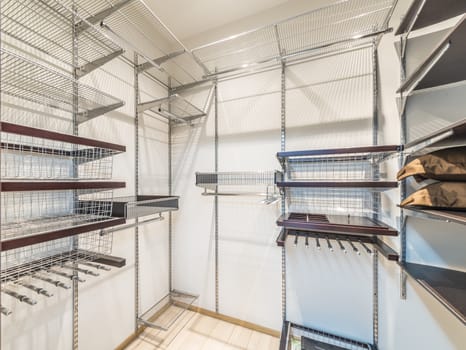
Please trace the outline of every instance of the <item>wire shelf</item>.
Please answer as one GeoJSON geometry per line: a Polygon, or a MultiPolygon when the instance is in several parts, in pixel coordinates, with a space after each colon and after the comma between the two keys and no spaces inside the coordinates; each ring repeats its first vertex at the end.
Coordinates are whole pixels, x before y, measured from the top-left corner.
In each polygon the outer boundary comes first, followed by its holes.
{"type": "Polygon", "coordinates": [[[206,173],[196,172],[196,186],[204,188],[205,192],[202,195],[225,195],[229,196],[240,195],[259,195],[267,197],[265,198],[264,203],[269,204],[274,202],[279,199],[280,196],[275,184],[276,179],[279,173],[278,171],[265,171],[261,172],[216,172],[206,173]],[[239,192],[238,187],[243,187],[239,192]]]}
{"type": "Polygon", "coordinates": [[[324,349],[332,349],[337,350],[337,349],[360,350],[374,350],[374,347],[370,344],[353,340],[326,332],[306,327],[285,321],[283,328],[280,344],[280,350],[301,350],[324,349]]]}
{"type": "Polygon", "coordinates": [[[167,119],[180,123],[189,123],[206,115],[206,113],[182,97],[177,94],[175,94],[168,97],[142,103],[138,105],[138,111],[140,112],[151,111],[167,119]]]}
{"type": "Polygon", "coordinates": [[[59,180],[76,179],[109,179],[112,175],[113,156],[125,151],[125,147],[69,135],[56,133],[45,130],[33,128],[2,122],[1,127],[1,147],[2,151],[1,164],[1,178],[6,179],[30,179],[35,180],[44,179],[48,180],[55,179],[59,180]]]}
{"type": "Polygon", "coordinates": [[[73,103],[77,99],[78,115],[78,122],[83,122],[123,106],[123,102],[94,88],[79,83],[70,77],[44,65],[34,62],[11,51],[1,48],[1,61],[2,59],[1,72],[2,77],[1,86],[1,93],[7,95],[49,107],[71,113],[73,112],[73,103]],[[73,93],[75,86],[80,93],[76,96],[73,93]]]}
{"type": "MultiPolygon", "coordinates": [[[[1,20],[2,24],[2,32],[15,39],[25,43],[38,50],[67,64],[73,63],[73,50],[72,29],[75,24],[84,22],[77,12],[72,10],[71,2],[52,0],[4,0],[2,4],[1,20]]],[[[88,69],[82,72],[81,74],[87,73],[108,60],[124,52],[119,46],[100,30],[90,24],[86,29],[78,33],[79,49],[78,55],[79,59],[74,68],[88,69]]]]}
{"type": "MultiPolygon", "coordinates": [[[[82,17],[91,18],[99,17],[102,29],[129,52],[136,52],[141,57],[140,64],[147,66],[145,70],[168,84],[168,77],[171,78],[173,87],[196,82],[202,79],[203,70],[193,57],[190,52],[163,23],[143,0],[78,0],[79,12],[82,17]]],[[[133,57],[127,56],[132,61],[133,57]]],[[[72,1],[67,0],[68,4],[72,1]]]]}
{"type": "Polygon", "coordinates": [[[345,45],[352,41],[360,41],[365,38],[380,34],[387,30],[387,24],[394,5],[394,0],[343,0],[331,5],[261,28],[232,36],[228,38],[193,49],[193,53],[204,66],[209,70],[210,74],[219,74],[256,65],[274,61],[279,62],[281,59],[308,54],[316,55],[328,53],[345,45]]]}
{"type": "Polygon", "coordinates": [[[198,298],[198,296],[193,295],[175,290],[173,290],[138,318],[139,323],[145,326],[158,329],[166,332],[181,316],[198,298]]]}
{"type": "Polygon", "coordinates": [[[61,236],[67,236],[88,231],[99,228],[124,223],[124,220],[111,218],[112,208],[113,191],[102,189],[85,190],[38,191],[26,192],[1,192],[1,229],[2,251],[25,245],[57,238],[61,236]]]}

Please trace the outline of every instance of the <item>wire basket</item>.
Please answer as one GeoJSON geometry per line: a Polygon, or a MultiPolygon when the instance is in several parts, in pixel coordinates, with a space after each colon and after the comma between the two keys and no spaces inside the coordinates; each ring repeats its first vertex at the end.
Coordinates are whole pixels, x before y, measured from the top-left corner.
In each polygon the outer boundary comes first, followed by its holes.
{"type": "Polygon", "coordinates": [[[25,278],[34,274],[43,274],[53,268],[67,270],[66,266],[76,263],[81,264],[94,261],[102,254],[110,254],[112,251],[113,235],[110,233],[101,235],[100,231],[95,231],[82,234],[75,237],[69,237],[32,245],[2,252],[1,255],[1,279],[2,283],[16,281],[21,278],[25,278]]]}
{"type": "Polygon", "coordinates": [[[55,230],[72,227],[107,219],[111,217],[113,194],[113,190],[78,190],[6,192],[1,192],[1,239],[4,240],[38,234],[55,230]]]}
{"type": "Polygon", "coordinates": [[[1,137],[2,156],[1,159],[1,177],[5,179],[30,179],[34,180],[39,179],[49,180],[86,179],[110,179],[112,175],[114,151],[110,149],[80,145],[68,142],[44,139],[39,137],[20,135],[10,133],[2,132],[1,137]]]}

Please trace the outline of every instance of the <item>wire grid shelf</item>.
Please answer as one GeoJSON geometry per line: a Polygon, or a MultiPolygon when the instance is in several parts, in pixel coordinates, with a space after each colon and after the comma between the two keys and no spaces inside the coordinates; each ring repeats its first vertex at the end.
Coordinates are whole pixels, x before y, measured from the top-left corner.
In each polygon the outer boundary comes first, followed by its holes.
{"type": "Polygon", "coordinates": [[[46,232],[83,225],[109,219],[111,216],[112,210],[113,190],[72,190],[50,191],[16,192],[5,192],[1,193],[1,237],[2,241],[27,236],[40,234],[46,232]]]}
{"type": "MultiPolygon", "coordinates": [[[[194,60],[189,51],[162,22],[144,1],[140,0],[128,1],[120,8],[103,19],[103,26],[111,36],[129,51],[138,53],[142,58],[141,63],[150,62],[154,68],[162,72],[172,78],[172,83],[174,86],[181,85],[201,80],[202,76],[202,71],[198,63],[194,60]],[[157,58],[164,57],[179,51],[186,51],[182,56],[186,62],[182,62],[177,59],[169,59],[170,65],[165,65],[157,63],[157,58]]],[[[78,3],[79,8],[78,12],[84,17],[90,17],[100,12],[115,6],[126,1],[106,0],[79,0],[78,3]]],[[[72,0],[66,0],[69,4],[72,0]]],[[[131,61],[134,57],[128,57],[131,61]]]]}
{"type": "Polygon", "coordinates": [[[320,188],[311,190],[304,188],[285,188],[288,211],[298,213],[328,214],[339,215],[366,216],[371,216],[379,212],[379,207],[378,202],[374,197],[373,193],[357,189],[340,189],[320,188]]]}
{"type": "Polygon", "coordinates": [[[102,235],[99,230],[81,234],[75,237],[69,237],[10,250],[1,252],[2,279],[2,283],[10,281],[16,281],[20,278],[28,277],[32,274],[42,274],[47,272],[50,268],[55,267],[59,268],[66,264],[91,262],[103,254],[110,254],[112,251],[113,235],[110,233],[102,235]]]}
{"type": "MultiPolygon", "coordinates": [[[[363,350],[371,350],[374,348],[369,344],[368,344],[352,340],[325,332],[292,324],[290,327],[287,342],[288,347],[280,350],[302,350],[307,348],[303,347],[303,337],[314,340],[318,342],[330,345],[334,349],[363,350]]],[[[322,347],[326,345],[321,344],[322,347]]]]}
{"type": "Polygon", "coordinates": [[[337,49],[349,41],[363,38],[377,33],[381,33],[387,29],[387,23],[394,4],[394,0],[343,0],[331,5],[258,29],[232,36],[225,39],[193,49],[193,53],[207,68],[211,74],[215,72],[226,72],[233,69],[244,68],[254,64],[259,64],[307,53],[314,54],[325,54],[336,48],[329,47],[335,44],[337,49]]]}
{"type": "Polygon", "coordinates": [[[122,106],[123,102],[111,96],[91,87],[79,83],[70,77],[42,64],[33,61],[8,50],[1,48],[1,73],[2,77],[1,86],[1,93],[46,106],[51,108],[73,113],[73,102],[77,99],[78,111],[78,118],[82,121],[91,116],[96,116],[122,106]],[[73,93],[75,86],[79,92],[76,97],[73,93]]]}
{"type": "Polygon", "coordinates": [[[206,173],[196,172],[196,185],[203,187],[228,186],[274,186],[277,171],[264,171],[262,172],[216,172],[206,173]]]}
{"type": "Polygon", "coordinates": [[[4,179],[28,179],[35,180],[39,179],[50,180],[54,179],[58,180],[77,179],[109,179],[112,177],[113,161],[113,155],[117,153],[113,150],[99,147],[92,147],[60,141],[44,139],[39,137],[20,135],[11,133],[1,132],[1,146],[2,150],[1,165],[1,177],[4,179]],[[76,164],[77,173],[74,171],[76,164]]]}
{"type": "MultiPolygon", "coordinates": [[[[51,0],[2,0],[1,27],[2,32],[15,39],[26,43],[30,46],[69,65],[73,60],[73,48],[72,31],[73,25],[85,21],[72,9],[70,1],[67,7],[63,1],[51,0]]],[[[117,52],[122,53],[121,48],[107,36],[94,26],[89,26],[78,34],[79,47],[77,68],[117,52]]]]}
{"type": "Polygon", "coordinates": [[[181,123],[188,123],[194,120],[202,117],[206,115],[206,113],[182,97],[177,94],[175,94],[168,97],[146,102],[139,105],[139,111],[145,111],[149,110],[165,118],[181,123]]]}

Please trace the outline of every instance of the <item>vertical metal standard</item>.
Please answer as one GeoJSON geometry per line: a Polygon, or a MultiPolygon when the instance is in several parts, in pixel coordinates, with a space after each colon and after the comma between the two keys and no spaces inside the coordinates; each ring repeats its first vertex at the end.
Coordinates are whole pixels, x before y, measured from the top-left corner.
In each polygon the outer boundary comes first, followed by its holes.
{"type": "MultiPolygon", "coordinates": [[[[400,208],[400,220],[399,224],[400,228],[400,264],[403,265],[406,261],[406,217],[402,208],[400,208]]],[[[406,78],[406,63],[407,35],[401,35],[401,47],[406,47],[401,50],[400,61],[401,61],[400,78],[402,84],[406,78]]],[[[407,141],[407,135],[406,108],[402,108],[400,118],[400,141],[403,146],[407,141]]],[[[406,299],[407,295],[406,290],[406,285],[407,275],[401,267],[400,272],[400,299],[406,299]]],[[[400,203],[406,198],[406,180],[402,180],[400,183],[400,203]]],[[[402,169],[405,160],[403,150],[400,157],[399,169],[402,169]]],[[[400,96],[401,104],[404,105],[403,99],[406,98],[401,91],[400,96]]]]}
{"type": "MultiPolygon", "coordinates": [[[[73,83],[72,90],[73,96],[72,115],[73,131],[73,135],[77,136],[79,132],[78,127],[78,115],[79,109],[78,102],[79,104],[78,94],[79,94],[77,82],[78,77],[76,68],[79,64],[78,49],[79,44],[76,23],[77,18],[75,14],[77,10],[74,0],[73,0],[72,9],[73,14],[72,17],[72,51],[73,83]]],[[[77,262],[73,262],[72,297],[72,349],[77,350],[79,343],[78,331],[79,325],[79,288],[78,281],[77,262]]],[[[78,166],[77,159],[73,159],[73,177],[77,179],[78,171],[78,166]]],[[[73,249],[78,250],[78,237],[73,235],[73,249]]],[[[75,190],[73,203],[77,203],[77,193],[75,190]]]]}
{"type": "MultiPolygon", "coordinates": [[[[378,82],[378,53],[375,39],[372,46],[372,69],[373,109],[372,134],[372,142],[374,146],[378,144],[379,121],[378,114],[378,101],[379,97],[378,82]]],[[[379,309],[378,300],[378,253],[374,248],[372,258],[373,302],[372,316],[373,326],[373,344],[377,349],[378,343],[378,319],[379,315],[378,313],[379,309]]],[[[377,220],[380,206],[381,204],[381,198],[379,193],[373,191],[373,218],[377,220]]],[[[378,163],[373,165],[373,178],[377,179],[380,171],[378,163]]]]}
{"type": "MultiPolygon", "coordinates": [[[[215,309],[216,313],[219,313],[219,228],[218,211],[219,207],[218,202],[218,195],[214,195],[214,217],[215,243],[215,284],[215,309]]],[[[215,127],[214,146],[215,147],[214,154],[214,172],[217,173],[218,171],[218,82],[215,78],[214,85],[214,123],[215,127]]],[[[216,186],[215,190],[215,194],[218,194],[218,187],[216,186]]]]}
{"type": "MultiPolygon", "coordinates": [[[[286,65],[284,60],[281,63],[281,124],[280,128],[281,132],[280,134],[281,140],[281,150],[283,153],[286,149],[286,65]]],[[[282,247],[281,256],[282,292],[282,318],[285,322],[287,317],[286,278],[286,244],[282,247]]],[[[283,216],[285,214],[286,206],[285,193],[282,189],[281,196],[281,212],[283,216]]]]}
{"type": "MultiPolygon", "coordinates": [[[[135,187],[134,191],[136,196],[138,195],[139,191],[139,115],[138,111],[139,97],[139,91],[138,66],[138,54],[134,52],[134,112],[135,118],[134,122],[135,126],[135,175],[135,187]]],[[[139,254],[139,234],[138,219],[136,216],[135,223],[135,283],[134,287],[135,299],[135,305],[134,303],[135,311],[134,329],[136,333],[138,329],[139,307],[139,298],[140,294],[139,289],[140,269],[139,254]]]]}
{"type": "MultiPolygon", "coordinates": [[[[172,214],[173,213],[169,212],[168,235],[168,245],[169,243],[168,251],[169,255],[168,259],[169,269],[169,291],[172,292],[173,288],[173,235],[172,218],[172,214]]],[[[172,194],[172,133],[173,123],[171,119],[169,119],[168,134],[168,193],[170,197],[172,194]]],[[[168,79],[168,95],[170,96],[172,95],[171,86],[171,76],[168,79]]],[[[168,103],[168,111],[171,115],[171,101],[169,98],[168,103]]]]}

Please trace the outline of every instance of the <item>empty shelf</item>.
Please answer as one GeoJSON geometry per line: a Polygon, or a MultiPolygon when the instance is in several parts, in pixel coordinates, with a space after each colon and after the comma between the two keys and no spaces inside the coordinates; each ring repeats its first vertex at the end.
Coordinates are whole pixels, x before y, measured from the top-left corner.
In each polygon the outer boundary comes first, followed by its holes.
{"type": "Polygon", "coordinates": [[[417,207],[404,207],[403,209],[406,215],[420,218],[437,220],[447,222],[451,222],[466,225],[466,211],[441,210],[429,208],[417,207]]]}
{"type": "Polygon", "coordinates": [[[398,187],[398,182],[394,181],[348,181],[344,180],[338,181],[328,181],[321,180],[317,181],[280,181],[276,183],[279,188],[343,188],[364,190],[375,191],[383,191],[392,189],[398,187]]]}
{"type": "Polygon", "coordinates": [[[404,17],[396,32],[396,35],[404,34],[414,30],[429,26],[462,14],[466,12],[466,2],[463,0],[444,0],[440,1],[436,0],[414,0],[411,5],[407,13],[404,17]]]}
{"type": "Polygon", "coordinates": [[[138,105],[138,112],[151,111],[167,119],[172,120],[175,122],[184,123],[189,123],[206,115],[205,112],[201,110],[182,97],[176,94],[175,94],[168,97],[142,103],[138,105]]]}
{"type": "Polygon", "coordinates": [[[156,214],[164,212],[178,210],[178,204],[179,196],[167,196],[145,195],[137,195],[139,196],[121,197],[113,198],[112,217],[123,217],[129,219],[144,216],[156,214]]]}
{"type": "Polygon", "coordinates": [[[464,324],[466,324],[466,272],[451,270],[442,268],[411,263],[405,263],[401,266],[408,275],[409,275],[432,295],[439,301],[464,324]]]}
{"type": "Polygon", "coordinates": [[[8,224],[2,225],[2,241],[1,250],[5,251],[18,248],[71,236],[83,233],[102,229],[123,224],[127,221],[122,218],[116,218],[102,217],[87,215],[67,215],[67,216],[38,220],[33,220],[19,224],[20,227],[27,227],[27,229],[22,229],[19,234],[18,225],[13,224],[8,224]]]}
{"type": "Polygon", "coordinates": [[[4,49],[1,49],[1,58],[2,62],[1,69],[2,79],[1,92],[8,95],[41,105],[61,110],[66,112],[73,113],[73,106],[77,98],[78,112],[78,124],[124,106],[124,102],[91,87],[79,83],[67,75],[61,73],[56,70],[23,57],[4,49]],[[76,86],[79,92],[79,96],[74,96],[73,91],[76,86]]]}
{"type": "Polygon", "coordinates": [[[306,327],[292,323],[288,321],[284,321],[281,334],[279,350],[287,350],[291,349],[302,350],[335,350],[342,349],[365,350],[374,350],[375,348],[370,344],[353,340],[326,332],[306,327]]]}
{"type": "Polygon", "coordinates": [[[276,157],[279,159],[295,158],[316,157],[338,157],[336,158],[353,157],[354,155],[358,155],[367,159],[371,158],[378,154],[385,156],[394,154],[402,150],[402,146],[398,145],[382,145],[380,146],[371,146],[351,147],[328,149],[302,150],[298,151],[294,151],[278,152],[276,157]]]}
{"type": "Polygon", "coordinates": [[[353,235],[376,235],[397,236],[399,232],[374,219],[360,216],[340,215],[303,214],[301,213],[289,213],[281,216],[277,221],[277,225],[288,229],[308,231],[320,233],[334,234],[353,235]]]}
{"type": "Polygon", "coordinates": [[[283,247],[284,247],[289,236],[293,237],[295,246],[301,245],[307,248],[314,247],[319,250],[323,249],[338,250],[340,249],[346,252],[353,252],[359,255],[363,252],[371,254],[372,252],[366,244],[372,245],[376,249],[385,257],[390,261],[399,261],[399,254],[376,236],[358,235],[330,234],[286,229],[282,229],[276,240],[277,245],[283,247]],[[334,242],[339,240],[338,244],[334,242]]]}
{"type": "Polygon", "coordinates": [[[193,49],[193,53],[212,75],[226,73],[265,64],[276,64],[287,58],[309,55],[315,56],[332,52],[332,50],[346,48],[372,37],[384,33],[388,27],[388,21],[391,15],[394,4],[393,0],[364,0],[356,2],[350,1],[338,2],[264,27],[239,34],[193,49]]]}
{"type": "Polygon", "coordinates": [[[420,90],[439,86],[466,80],[466,69],[464,63],[464,57],[466,57],[466,47],[464,44],[464,38],[466,35],[466,14],[456,26],[451,29],[445,37],[436,47],[427,58],[406,80],[400,87],[397,92],[408,94],[416,90],[420,90]]]}
{"type": "Polygon", "coordinates": [[[162,330],[167,331],[174,323],[199,297],[174,290],[163,298],[138,318],[139,323],[145,326],[162,330]]]}
{"type": "Polygon", "coordinates": [[[430,153],[438,149],[452,147],[462,146],[466,145],[466,119],[462,120],[428,135],[415,140],[406,144],[405,148],[410,157],[418,156],[424,154],[430,153]]]}
{"type": "MultiPolygon", "coordinates": [[[[28,0],[4,0],[2,4],[1,18],[2,22],[2,32],[13,38],[21,41],[67,64],[73,62],[73,42],[71,29],[75,23],[82,23],[83,19],[79,15],[82,11],[73,11],[71,5],[77,6],[63,1],[53,0],[32,1],[28,0]]],[[[123,51],[116,43],[94,26],[88,25],[86,29],[78,33],[79,39],[78,61],[75,66],[78,76],[82,76],[123,53],[123,51]]]]}

